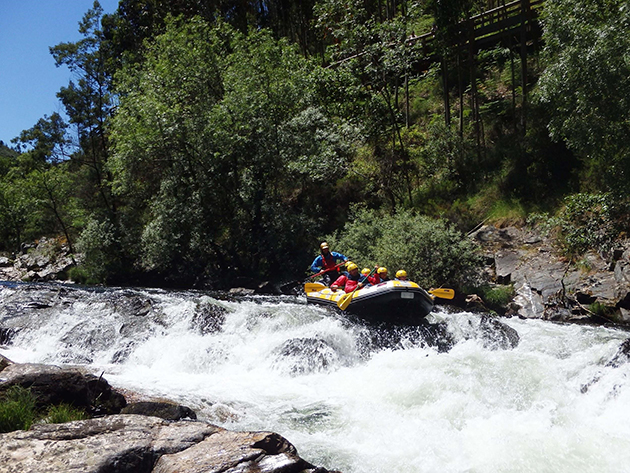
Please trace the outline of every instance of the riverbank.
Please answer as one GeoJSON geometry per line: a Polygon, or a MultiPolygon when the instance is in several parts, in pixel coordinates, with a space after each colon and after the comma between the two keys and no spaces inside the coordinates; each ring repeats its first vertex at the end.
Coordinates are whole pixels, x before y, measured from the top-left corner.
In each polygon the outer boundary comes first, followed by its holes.
{"type": "MultiPolygon", "coordinates": [[[[628,240],[623,241],[607,256],[590,251],[577,262],[564,257],[554,245],[553,240],[529,228],[510,227],[500,228],[487,224],[469,235],[479,246],[485,257],[485,266],[482,270],[482,279],[493,288],[503,288],[514,294],[510,300],[502,301],[501,307],[493,307],[481,294],[459,294],[454,303],[464,309],[496,310],[501,315],[568,322],[604,324],[630,324],[630,244],[628,240]]],[[[69,272],[78,263],[62,240],[43,238],[31,245],[25,245],[20,254],[0,256],[0,280],[31,282],[69,282],[69,272]]],[[[242,286],[231,288],[231,292],[238,295],[259,294],[279,294],[294,287],[283,287],[267,282],[249,281],[242,286]]]]}
{"type": "Polygon", "coordinates": [[[486,259],[485,278],[496,287],[513,286],[514,297],[505,307],[506,314],[529,318],[568,322],[603,324],[630,324],[630,244],[627,240],[622,242],[608,255],[601,255],[591,250],[576,262],[564,257],[556,248],[551,239],[529,229],[512,227],[502,228],[484,226],[470,235],[481,247],[486,259]]]}
{"type": "Polygon", "coordinates": [[[84,409],[93,418],[58,424],[36,423],[28,430],[17,430],[0,435],[0,472],[34,473],[79,471],[83,473],[173,473],[177,472],[196,473],[216,471],[247,473],[334,473],[322,468],[317,468],[299,456],[295,447],[283,437],[273,432],[251,432],[231,431],[206,422],[197,421],[195,413],[189,408],[164,400],[137,401],[128,403],[124,395],[111,387],[105,378],[86,373],[83,369],[39,364],[17,364],[0,355],[0,397],[16,386],[29,389],[41,411],[63,402],[74,407],[84,409]]]}

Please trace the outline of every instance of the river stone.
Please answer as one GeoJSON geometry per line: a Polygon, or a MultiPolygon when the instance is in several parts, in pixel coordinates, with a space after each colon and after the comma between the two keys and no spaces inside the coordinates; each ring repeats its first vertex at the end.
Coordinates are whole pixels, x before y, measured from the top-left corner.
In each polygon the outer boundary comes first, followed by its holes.
{"type": "Polygon", "coordinates": [[[152,473],[177,473],[181,472],[194,473],[228,472],[233,473],[297,473],[314,467],[298,456],[295,448],[280,435],[268,432],[238,432],[225,431],[210,436],[203,441],[192,447],[177,453],[162,456],[158,461],[152,473]]]}
{"type": "Polygon", "coordinates": [[[164,454],[173,454],[189,448],[207,437],[222,431],[219,427],[199,422],[170,422],[154,417],[131,415],[115,415],[106,417],[59,424],[35,424],[30,431],[17,431],[0,435],[0,473],[150,473],[157,459],[164,454]]]}
{"type": "Polygon", "coordinates": [[[188,407],[167,402],[142,401],[140,402],[130,403],[121,410],[121,414],[134,414],[158,417],[167,420],[179,420],[187,418],[196,420],[197,417],[194,411],[188,407]]]}
{"type": "Polygon", "coordinates": [[[41,407],[56,404],[65,403],[82,408],[86,408],[94,414],[108,414],[117,413],[125,406],[126,402],[123,396],[112,389],[106,380],[89,374],[85,374],[76,369],[40,364],[10,364],[0,374],[0,394],[16,384],[29,389],[35,396],[37,405],[41,407]]]}
{"type": "Polygon", "coordinates": [[[4,356],[0,354],[0,372],[1,372],[8,366],[13,364],[13,362],[4,356]]]}

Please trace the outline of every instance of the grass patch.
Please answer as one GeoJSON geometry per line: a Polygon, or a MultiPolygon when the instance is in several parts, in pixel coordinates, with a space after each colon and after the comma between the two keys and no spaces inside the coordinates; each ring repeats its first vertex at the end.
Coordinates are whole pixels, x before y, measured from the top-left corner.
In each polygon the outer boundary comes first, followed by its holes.
{"type": "Polygon", "coordinates": [[[29,389],[24,388],[20,386],[11,386],[5,393],[0,396],[0,432],[4,433],[16,430],[28,430],[36,419],[36,407],[35,398],[29,389]]]}
{"type": "Polygon", "coordinates": [[[53,423],[55,424],[87,419],[88,415],[82,410],[63,403],[58,405],[52,406],[48,409],[47,416],[43,419],[47,423],[53,423]]]}

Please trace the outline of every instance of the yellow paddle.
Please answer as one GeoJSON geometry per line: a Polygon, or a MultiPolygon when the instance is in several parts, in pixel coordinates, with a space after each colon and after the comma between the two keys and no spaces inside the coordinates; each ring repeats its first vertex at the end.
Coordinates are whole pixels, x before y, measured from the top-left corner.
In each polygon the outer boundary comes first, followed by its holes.
{"type": "Polygon", "coordinates": [[[321,283],[315,282],[313,283],[305,283],[304,287],[304,291],[307,293],[312,292],[316,292],[326,288],[326,287],[328,287],[321,283]]]}
{"type": "Polygon", "coordinates": [[[441,288],[438,289],[432,289],[428,291],[426,291],[436,297],[444,299],[453,299],[455,294],[455,293],[453,289],[441,288]]]}
{"type": "MultiPolygon", "coordinates": [[[[361,287],[358,283],[356,287],[351,293],[343,294],[337,302],[338,308],[345,311],[352,301],[352,298],[355,292],[361,287]]],[[[376,266],[362,281],[367,281],[370,276],[377,270],[376,266]]]]}

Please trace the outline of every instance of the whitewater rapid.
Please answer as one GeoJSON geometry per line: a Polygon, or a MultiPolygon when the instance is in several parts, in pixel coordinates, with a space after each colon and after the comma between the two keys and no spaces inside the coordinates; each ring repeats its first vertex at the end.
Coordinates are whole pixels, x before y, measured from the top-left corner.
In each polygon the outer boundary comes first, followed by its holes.
{"type": "Polygon", "coordinates": [[[55,297],[47,292],[45,305],[38,301],[37,287],[29,293],[30,302],[18,301],[19,286],[0,287],[0,326],[19,327],[9,345],[0,347],[0,353],[15,361],[84,365],[117,387],[174,400],[195,410],[200,418],[233,430],[270,430],[281,434],[297,447],[300,456],[315,464],[347,473],[374,473],[625,472],[630,471],[630,364],[608,365],[629,333],[611,328],[556,324],[538,320],[503,319],[504,323],[517,331],[521,341],[515,349],[491,347],[477,336],[478,314],[434,311],[430,321],[445,323],[456,344],[447,352],[439,352],[422,341],[413,330],[385,335],[320,308],[306,305],[300,298],[250,298],[235,301],[204,293],[117,289],[64,293],[55,297]],[[219,307],[223,316],[220,330],[201,331],[193,324],[202,307],[219,307]],[[130,308],[141,308],[142,316],[129,313],[130,308]],[[115,303],[124,299],[135,304],[115,303]]]}

